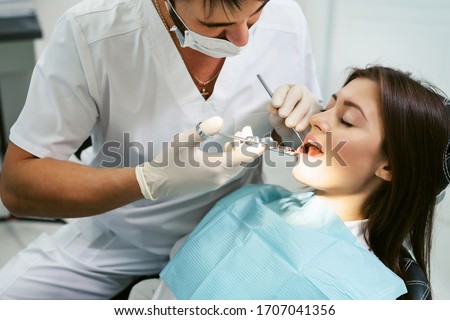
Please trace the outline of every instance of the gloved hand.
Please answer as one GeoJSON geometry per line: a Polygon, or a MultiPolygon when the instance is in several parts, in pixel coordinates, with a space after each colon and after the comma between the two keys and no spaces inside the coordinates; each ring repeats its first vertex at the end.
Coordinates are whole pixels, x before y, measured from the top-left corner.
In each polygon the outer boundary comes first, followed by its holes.
{"type": "Polygon", "coordinates": [[[321,110],[321,105],[305,85],[298,84],[294,85],[283,85],[279,87],[273,92],[271,104],[269,106],[268,111],[270,112],[269,119],[272,126],[279,135],[283,141],[287,141],[298,142],[296,135],[292,128],[298,132],[305,130],[309,125],[309,118],[314,114],[321,110]]]}
{"type": "MultiPolygon", "coordinates": [[[[145,198],[155,200],[163,196],[170,196],[185,193],[204,192],[214,190],[225,184],[234,178],[244,169],[245,165],[251,162],[264,152],[264,146],[254,147],[241,143],[234,147],[230,144],[226,145],[223,152],[213,154],[204,152],[197,147],[204,140],[193,127],[188,131],[177,134],[169,145],[164,148],[153,160],[136,167],[135,172],[141,191],[145,198]]],[[[213,136],[223,128],[223,119],[219,117],[213,117],[201,123],[200,128],[206,135],[213,136]]],[[[242,133],[238,132],[234,134],[244,138],[252,134],[251,128],[245,127],[242,133]]]]}

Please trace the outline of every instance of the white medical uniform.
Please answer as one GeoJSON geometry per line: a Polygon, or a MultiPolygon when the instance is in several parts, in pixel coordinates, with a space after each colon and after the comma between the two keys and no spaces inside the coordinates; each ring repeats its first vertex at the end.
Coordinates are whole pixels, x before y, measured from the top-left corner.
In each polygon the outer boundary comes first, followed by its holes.
{"type": "MultiPolygon", "coordinates": [[[[316,96],[320,96],[307,26],[302,12],[294,0],[272,0],[265,7],[258,23],[252,27],[250,45],[241,55],[226,59],[211,97],[205,101],[192,80],[181,57],[150,0],[86,0],[67,11],[58,22],[54,32],[34,71],[27,100],[19,119],[11,129],[10,140],[21,148],[41,158],[68,159],[88,136],[92,136],[93,146],[83,152],[82,159],[85,164],[98,167],[115,167],[134,166],[152,159],[175,134],[193,127],[199,122],[216,115],[222,116],[225,124],[223,131],[232,133],[246,125],[251,125],[254,133],[260,136],[271,131],[266,110],[270,99],[255,75],[261,74],[271,88],[287,83],[305,83],[316,96]]],[[[215,201],[235,189],[260,177],[261,171],[259,167],[245,173],[238,179],[214,192],[159,199],[155,202],[141,200],[98,216],[80,219],[63,227],[53,236],[43,235],[6,265],[0,273],[0,299],[102,299],[111,297],[132,281],[134,276],[157,274],[166,263],[170,249],[179,238],[190,232],[207,211],[214,205],[215,201]]]]}

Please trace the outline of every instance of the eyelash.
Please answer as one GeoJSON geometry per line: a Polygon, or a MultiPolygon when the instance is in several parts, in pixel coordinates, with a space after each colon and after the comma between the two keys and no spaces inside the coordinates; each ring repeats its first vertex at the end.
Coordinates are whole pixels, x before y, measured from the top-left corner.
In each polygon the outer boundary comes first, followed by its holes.
{"type": "Polygon", "coordinates": [[[352,127],[354,126],[350,123],[346,122],[343,118],[339,118],[339,122],[343,125],[350,128],[351,127],[352,127]]]}
{"type": "MultiPolygon", "coordinates": [[[[349,128],[353,127],[353,124],[350,123],[345,121],[343,118],[339,118],[339,123],[349,128]]],[[[325,109],[319,110],[322,112],[324,112],[334,107],[335,106],[330,106],[330,103],[325,109]]]]}

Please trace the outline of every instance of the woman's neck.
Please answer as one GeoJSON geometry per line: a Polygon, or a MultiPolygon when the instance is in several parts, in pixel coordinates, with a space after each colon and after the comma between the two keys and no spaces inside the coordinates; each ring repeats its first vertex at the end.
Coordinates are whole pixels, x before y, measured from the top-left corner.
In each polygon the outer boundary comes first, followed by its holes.
{"type": "Polygon", "coordinates": [[[316,195],[333,209],[344,222],[365,219],[362,215],[362,208],[364,203],[368,196],[364,194],[332,195],[323,191],[317,190],[316,195]]]}

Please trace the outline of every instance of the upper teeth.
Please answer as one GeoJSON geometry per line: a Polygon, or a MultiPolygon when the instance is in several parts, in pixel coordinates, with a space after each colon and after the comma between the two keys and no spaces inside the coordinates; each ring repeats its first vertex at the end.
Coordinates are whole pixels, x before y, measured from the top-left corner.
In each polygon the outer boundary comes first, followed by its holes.
{"type": "Polygon", "coordinates": [[[320,145],[316,142],[310,139],[309,138],[307,142],[318,149],[320,149],[320,145]]]}

